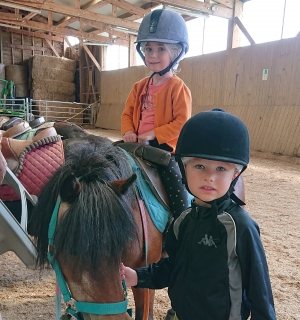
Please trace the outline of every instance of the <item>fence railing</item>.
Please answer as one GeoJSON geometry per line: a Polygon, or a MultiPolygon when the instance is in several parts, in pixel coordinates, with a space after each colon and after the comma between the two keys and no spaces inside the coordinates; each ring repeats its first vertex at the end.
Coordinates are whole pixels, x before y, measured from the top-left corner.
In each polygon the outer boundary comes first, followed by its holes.
{"type": "Polygon", "coordinates": [[[30,99],[26,98],[27,99],[0,99],[0,115],[12,117],[20,117],[28,121],[30,121],[38,117],[44,116],[46,122],[47,121],[60,120],[73,122],[80,125],[86,125],[94,127],[100,107],[100,103],[96,102],[92,104],[79,103],[75,102],[68,102],[30,99]]]}
{"type": "Polygon", "coordinates": [[[7,99],[0,99],[0,116],[17,117],[19,117],[25,120],[29,121],[31,120],[29,99],[28,98],[22,99],[11,99],[5,98],[7,99]]]}

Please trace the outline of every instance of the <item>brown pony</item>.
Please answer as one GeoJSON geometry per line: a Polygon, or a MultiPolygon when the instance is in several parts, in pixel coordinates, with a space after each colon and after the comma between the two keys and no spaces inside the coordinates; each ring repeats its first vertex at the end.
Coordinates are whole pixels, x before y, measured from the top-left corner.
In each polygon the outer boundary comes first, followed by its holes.
{"type": "MultiPolygon", "coordinates": [[[[141,202],[134,184],[135,177],[122,150],[114,146],[108,140],[98,137],[90,136],[69,141],[65,146],[65,153],[66,163],[57,171],[41,193],[38,203],[34,210],[32,219],[37,240],[38,264],[42,266],[47,263],[48,246],[51,253],[58,263],[73,299],[79,302],[104,303],[108,304],[124,302],[124,292],[119,273],[119,266],[121,261],[134,268],[146,266],[146,259],[149,263],[160,260],[162,248],[162,235],[156,228],[141,202]],[[58,212],[58,220],[53,233],[53,242],[48,244],[48,230],[51,219],[58,197],[62,200],[58,212]]],[[[109,313],[105,315],[97,315],[87,312],[78,310],[78,319],[130,319],[126,310],[118,314],[112,315],[113,308],[107,307],[109,313]]],[[[135,303],[135,319],[141,320],[144,313],[144,295],[149,290],[133,288],[135,303]]],[[[153,319],[153,310],[154,290],[150,294],[150,303],[145,313],[149,313],[149,319],[153,319]]]]}
{"type": "MultiPolygon", "coordinates": [[[[32,219],[36,236],[39,266],[45,265],[49,257],[57,274],[62,274],[58,278],[60,284],[65,281],[61,286],[62,293],[72,305],[65,311],[78,319],[103,320],[116,320],[131,319],[125,308],[118,308],[126,302],[126,288],[122,285],[119,272],[120,261],[133,268],[138,268],[159,260],[162,253],[162,235],[154,225],[146,209],[143,205],[134,182],[136,177],[128,163],[128,159],[120,148],[113,146],[108,139],[92,136],[84,138],[72,139],[65,144],[65,164],[57,171],[41,193],[38,203],[34,210],[32,219]]],[[[135,320],[153,319],[153,311],[154,291],[150,289],[150,300],[146,299],[148,290],[132,288],[135,301],[135,320]]],[[[243,183],[239,188],[240,192],[238,196],[243,200],[243,183]]],[[[65,315],[64,319],[68,319],[69,315],[65,315]]]]}

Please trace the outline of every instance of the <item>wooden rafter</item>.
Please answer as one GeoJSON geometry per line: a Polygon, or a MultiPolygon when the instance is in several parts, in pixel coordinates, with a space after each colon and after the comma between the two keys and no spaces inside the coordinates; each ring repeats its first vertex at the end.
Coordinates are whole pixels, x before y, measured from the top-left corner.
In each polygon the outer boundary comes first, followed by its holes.
{"type": "MultiPolygon", "coordinates": [[[[14,21],[10,22],[12,24],[20,26],[24,26],[39,30],[41,30],[56,34],[67,35],[65,36],[70,35],[76,37],[86,39],[88,40],[101,42],[106,43],[120,43],[120,45],[124,46],[128,46],[128,41],[126,45],[126,40],[119,40],[117,39],[113,41],[110,38],[93,34],[89,34],[89,33],[72,29],[61,28],[56,26],[50,26],[46,24],[38,22],[25,20],[27,21],[20,22],[14,21]]],[[[0,22],[2,21],[0,17],[0,22]]]]}
{"type": "MultiPolygon", "coordinates": [[[[118,18],[92,12],[86,10],[78,9],[72,7],[60,5],[55,3],[50,3],[44,2],[46,3],[35,3],[35,7],[41,10],[51,11],[57,13],[75,17],[81,17],[88,20],[101,22],[113,25],[120,26],[127,28],[138,30],[139,26],[139,23],[133,22],[118,18]]],[[[12,1],[17,4],[24,5],[28,3],[28,1],[12,1]]],[[[13,3],[10,0],[9,3],[13,3]]]]}
{"type": "Polygon", "coordinates": [[[47,42],[49,46],[57,57],[60,57],[55,48],[49,39],[46,39],[46,43],[47,42]]]}
{"type": "Polygon", "coordinates": [[[99,71],[101,71],[101,67],[91,52],[85,44],[82,45],[85,51],[89,56],[99,71]]]}

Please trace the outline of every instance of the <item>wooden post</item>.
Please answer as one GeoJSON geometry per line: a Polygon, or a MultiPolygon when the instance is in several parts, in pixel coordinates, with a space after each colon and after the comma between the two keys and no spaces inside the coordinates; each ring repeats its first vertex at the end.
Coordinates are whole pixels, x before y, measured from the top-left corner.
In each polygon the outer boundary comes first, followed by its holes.
{"type": "Polygon", "coordinates": [[[243,13],[243,3],[239,0],[234,0],[234,6],[233,15],[231,19],[229,19],[228,28],[227,48],[228,49],[239,47],[240,47],[241,37],[241,33],[242,35],[240,28],[236,25],[235,21],[235,17],[241,18],[243,13]]]}
{"type": "Polygon", "coordinates": [[[129,37],[129,44],[128,51],[129,49],[128,56],[128,67],[135,66],[136,64],[136,44],[133,42],[136,40],[136,36],[130,34],[129,37]]]}

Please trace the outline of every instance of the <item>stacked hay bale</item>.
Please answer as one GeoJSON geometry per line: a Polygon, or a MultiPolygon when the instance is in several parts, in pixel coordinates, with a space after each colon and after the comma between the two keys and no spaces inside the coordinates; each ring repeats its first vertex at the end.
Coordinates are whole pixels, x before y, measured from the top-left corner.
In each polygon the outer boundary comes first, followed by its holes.
{"type": "Polygon", "coordinates": [[[28,78],[28,66],[26,65],[6,65],[5,68],[5,76],[7,81],[13,81],[16,89],[15,98],[25,98],[29,97],[28,78]]]}
{"type": "MultiPolygon", "coordinates": [[[[60,120],[65,120],[73,116],[74,108],[71,103],[75,101],[75,87],[74,78],[76,67],[76,61],[58,57],[37,55],[29,59],[29,75],[30,95],[33,100],[43,100],[50,101],[47,105],[47,111],[45,103],[36,103],[40,116],[47,116],[47,120],[59,119],[60,120]],[[68,103],[59,103],[62,102],[70,102],[70,106],[68,103]]],[[[82,122],[82,114],[74,118],[76,122],[82,122]]]]}

